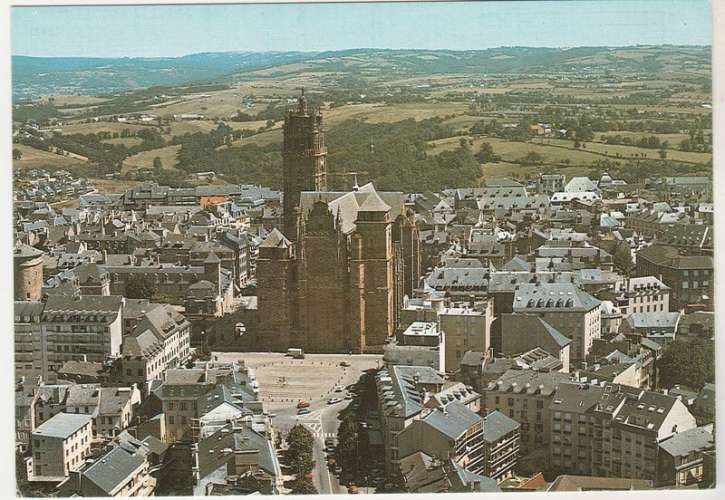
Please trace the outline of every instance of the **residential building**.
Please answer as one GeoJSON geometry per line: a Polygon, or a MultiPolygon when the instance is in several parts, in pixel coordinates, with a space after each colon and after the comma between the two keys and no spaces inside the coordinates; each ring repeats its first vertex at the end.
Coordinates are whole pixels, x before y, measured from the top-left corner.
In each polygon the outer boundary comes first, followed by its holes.
{"type": "MultiPolygon", "coordinates": [[[[534,451],[547,447],[551,440],[551,423],[549,411],[549,407],[560,384],[571,381],[571,375],[560,372],[540,372],[529,369],[509,369],[496,380],[489,383],[482,391],[482,405],[484,413],[497,410],[520,423],[520,442],[522,456],[534,451]]],[[[541,457],[546,461],[546,457],[541,457]]]]}
{"type": "Polygon", "coordinates": [[[122,331],[122,316],[123,296],[86,296],[75,299],[58,295],[49,296],[43,309],[40,344],[37,348],[41,355],[41,366],[43,379],[52,382],[56,379],[56,371],[60,369],[66,361],[75,360],[102,362],[109,356],[116,356],[120,354],[122,331]]]}
{"type": "Polygon", "coordinates": [[[600,386],[583,383],[560,384],[554,398],[549,407],[551,417],[552,443],[550,449],[550,464],[555,469],[575,474],[625,478],[655,480],[658,455],[658,443],[674,434],[696,427],[695,418],[678,398],[627,386],[606,384],[600,386]]]}
{"type": "Polygon", "coordinates": [[[99,497],[153,497],[157,484],[156,473],[161,466],[162,459],[168,447],[152,436],[139,440],[126,432],[119,436],[119,444],[113,443],[107,451],[94,460],[88,460],[79,470],[71,472],[70,478],[58,488],[64,496],[99,497]]]}
{"type": "Polygon", "coordinates": [[[395,365],[428,366],[439,372],[446,372],[446,340],[444,332],[438,330],[437,322],[412,322],[405,331],[388,341],[384,346],[383,353],[383,361],[387,367],[395,365]]]}
{"type": "Polygon", "coordinates": [[[487,352],[491,346],[491,325],[493,321],[493,301],[490,297],[476,303],[476,307],[446,307],[439,310],[437,316],[439,329],[445,334],[445,371],[453,373],[459,370],[461,361],[466,351],[474,351],[487,352]]]}
{"type": "Polygon", "coordinates": [[[657,245],[652,245],[639,250],[636,254],[636,275],[641,276],[656,276],[666,285],[670,288],[670,298],[671,308],[677,310],[687,307],[701,307],[707,310],[713,310],[713,260],[711,256],[682,254],[680,249],[671,246],[657,245]]]}
{"type": "Polygon", "coordinates": [[[658,485],[680,487],[702,482],[704,478],[704,452],[715,450],[715,440],[713,424],[701,427],[696,427],[673,435],[665,439],[658,444],[659,449],[656,481],[658,485]]]}
{"type": "Polygon", "coordinates": [[[669,300],[670,288],[657,278],[653,276],[627,278],[618,284],[613,292],[611,292],[611,299],[621,312],[624,318],[633,313],[656,312],[669,312],[670,308],[669,300]]]}
{"type": "Polygon", "coordinates": [[[529,283],[522,285],[516,290],[513,305],[513,312],[520,313],[532,313],[539,316],[566,337],[572,339],[570,350],[571,360],[577,362],[586,361],[594,340],[601,336],[601,320],[600,301],[571,283],[529,283]]]}
{"type": "Polygon", "coordinates": [[[92,416],[63,413],[59,413],[36,428],[32,434],[32,456],[30,460],[32,465],[29,469],[28,480],[42,482],[60,482],[66,479],[72,470],[76,470],[82,466],[86,457],[90,454],[92,437],[92,416]]]}

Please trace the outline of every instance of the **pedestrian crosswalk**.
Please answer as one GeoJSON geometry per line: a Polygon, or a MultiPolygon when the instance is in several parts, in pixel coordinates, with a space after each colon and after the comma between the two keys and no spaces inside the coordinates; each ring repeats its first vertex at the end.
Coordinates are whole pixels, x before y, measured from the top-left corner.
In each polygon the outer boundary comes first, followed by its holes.
{"type": "Polygon", "coordinates": [[[333,432],[324,432],[322,428],[322,424],[319,422],[307,422],[303,421],[302,424],[306,427],[312,432],[314,436],[322,439],[335,438],[336,434],[333,432]]]}

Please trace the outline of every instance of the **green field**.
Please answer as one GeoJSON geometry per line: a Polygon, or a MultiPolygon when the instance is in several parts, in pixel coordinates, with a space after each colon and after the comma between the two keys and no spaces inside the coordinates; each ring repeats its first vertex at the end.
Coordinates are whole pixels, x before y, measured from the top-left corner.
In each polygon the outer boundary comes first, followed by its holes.
{"type": "Polygon", "coordinates": [[[142,152],[135,155],[131,156],[124,160],[121,173],[126,174],[131,171],[141,169],[152,169],[154,158],[159,157],[162,163],[162,168],[167,169],[173,168],[177,163],[177,155],[182,146],[179,145],[174,145],[142,152]]]}
{"type": "Polygon", "coordinates": [[[13,160],[13,169],[47,168],[56,169],[82,165],[87,161],[76,155],[72,156],[59,155],[55,153],[47,151],[43,151],[32,147],[20,144],[13,144],[13,149],[21,150],[22,156],[20,160],[13,160]]]}

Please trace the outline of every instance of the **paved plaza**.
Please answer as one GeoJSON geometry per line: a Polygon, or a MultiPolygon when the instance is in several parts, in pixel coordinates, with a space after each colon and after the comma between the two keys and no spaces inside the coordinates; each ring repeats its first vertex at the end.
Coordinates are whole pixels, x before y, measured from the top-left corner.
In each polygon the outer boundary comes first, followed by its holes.
{"type": "MultiPolygon", "coordinates": [[[[211,355],[222,361],[242,360],[248,367],[254,369],[260,388],[260,397],[268,410],[273,411],[294,407],[301,400],[318,403],[332,396],[336,385],[347,386],[356,382],[365,370],[379,367],[382,363],[380,355],[307,354],[305,359],[294,359],[281,353],[229,353],[215,352],[211,355]],[[350,367],[339,366],[342,361],[350,363],[350,367]]],[[[337,393],[341,398],[343,393],[337,393]]]]}

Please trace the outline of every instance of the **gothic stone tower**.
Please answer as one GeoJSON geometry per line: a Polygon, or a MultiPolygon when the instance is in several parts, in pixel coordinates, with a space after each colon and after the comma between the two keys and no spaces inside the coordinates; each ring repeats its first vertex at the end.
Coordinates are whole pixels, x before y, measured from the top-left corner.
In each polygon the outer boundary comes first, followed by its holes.
{"type": "Polygon", "coordinates": [[[278,230],[274,229],[259,247],[259,253],[257,261],[258,293],[258,315],[260,320],[258,348],[262,350],[284,351],[295,341],[292,334],[293,327],[297,324],[296,275],[296,257],[293,244],[282,235],[278,230]]]}
{"type": "Polygon", "coordinates": [[[293,241],[297,240],[297,225],[300,196],[301,191],[327,191],[326,147],[324,141],[324,133],[322,127],[322,116],[319,111],[309,112],[306,98],[303,90],[295,110],[289,110],[286,115],[283,130],[284,134],[283,145],[283,178],[284,188],[283,209],[284,225],[283,230],[286,237],[293,241]]]}
{"type": "Polygon", "coordinates": [[[359,207],[356,223],[356,229],[351,241],[351,290],[352,316],[351,327],[360,331],[360,339],[363,346],[367,348],[376,346],[380,348],[394,331],[396,311],[395,292],[395,266],[392,233],[392,222],[389,216],[390,206],[383,201],[376,192],[372,191],[359,207]]]}

